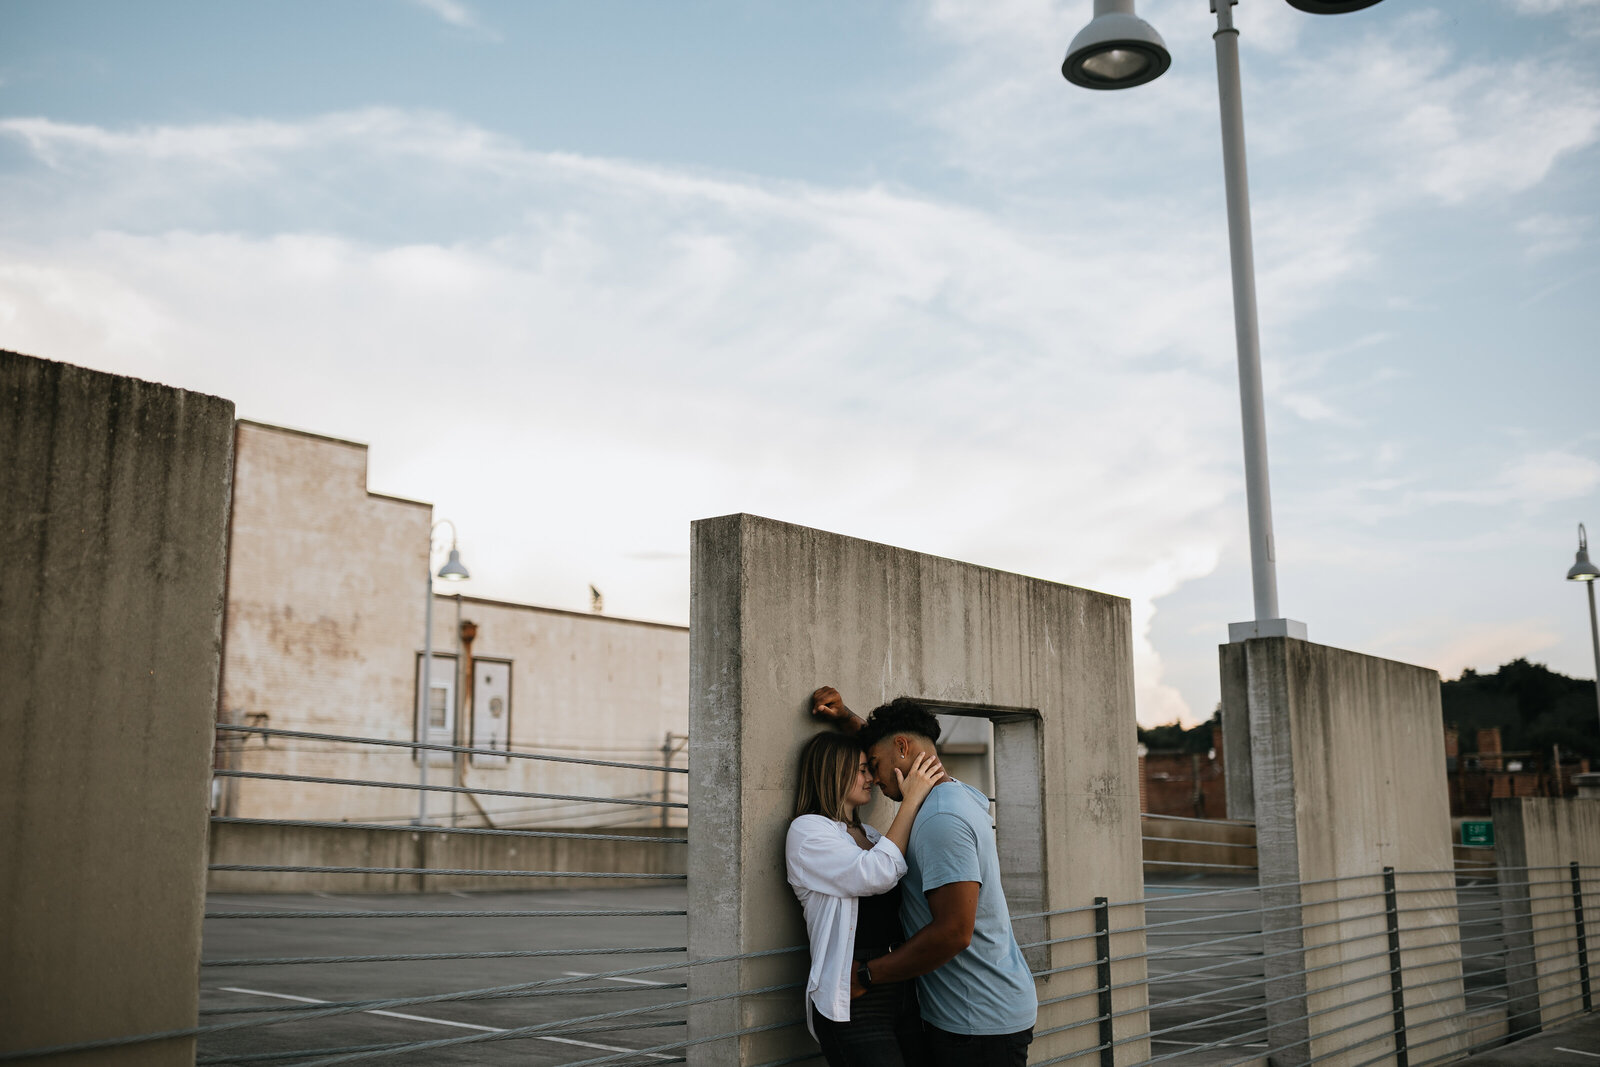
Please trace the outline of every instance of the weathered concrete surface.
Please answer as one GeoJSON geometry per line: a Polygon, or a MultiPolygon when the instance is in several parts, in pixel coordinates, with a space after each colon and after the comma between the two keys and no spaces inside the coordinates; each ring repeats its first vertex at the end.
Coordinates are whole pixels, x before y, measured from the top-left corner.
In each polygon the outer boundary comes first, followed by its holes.
{"type": "MultiPolygon", "coordinates": [[[[1460,946],[1440,944],[1440,930],[1455,931],[1457,919],[1438,677],[1432,670],[1279,636],[1221,646],[1224,737],[1247,737],[1264,911],[1266,966],[1275,1005],[1269,1007],[1273,1064],[1368,1062],[1391,1046],[1389,1003],[1382,870],[1389,866],[1402,873],[1397,878],[1400,937],[1409,1043],[1427,1057],[1443,1056],[1465,1044],[1460,1029],[1444,1019],[1463,1010],[1460,946]]],[[[1240,765],[1229,750],[1229,770],[1240,765]]]]}
{"type": "Polygon", "coordinates": [[[221,822],[211,827],[210,863],[233,866],[359,867],[397,869],[584,872],[671,875],[676,878],[587,878],[484,875],[348,874],[277,871],[212,871],[208,887],[210,892],[247,893],[389,893],[603,889],[670,884],[685,875],[686,850],[681,829],[661,830],[644,827],[613,831],[589,830],[585,834],[616,836],[617,840],[561,837],[499,836],[471,833],[421,832],[409,827],[382,828],[272,825],[221,822]]]}
{"type": "MultiPolygon", "coordinates": [[[[1119,598],[746,515],[733,515],[694,523],[692,544],[690,946],[695,959],[805,945],[802,917],[786,879],[782,844],[792,809],[799,748],[818,727],[807,716],[807,697],[818,684],[835,683],[860,712],[903,693],[942,703],[1014,710],[996,721],[999,840],[1004,864],[1029,853],[1030,843],[1007,829],[1010,808],[1027,807],[1026,792],[1033,785],[1043,832],[1040,890],[1049,909],[1087,906],[1098,896],[1126,902],[1142,898],[1129,604],[1119,598]],[[1043,784],[1014,781],[999,757],[1027,739],[1014,731],[1030,720],[1038,723],[1043,784]]],[[[802,992],[790,990],[704,1005],[690,1014],[692,1038],[801,1018],[802,992]]],[[[696,997],[805,980],[805,953],[693,968],[690,992],[696,997]]],[[[692,1048],[692,1064],[756,1064],[809,1046],[803,1028],[790,1028],[692,1048]]],[[[1031,1054],[1036,1063],[1099,1043],[1093,1023],[1039,1038],[1031,1054]]],[[[1097,1006],[1092,993],[1041,1008],[1040,1031],[1091,1018],[1097,1006]]],[[[1094,989],[1094,968],[1088,965],[1041,980],[1041,1001],[1094,989]]],[[[1116,992],[1118,1038],[1144,1031],[1143,989],[1116,992]]],[[[1093,961],[1093,938],[1050,946],[1048,963],[1057,968],[1093,961]]],[[[1053,939],[1093,932],[1090,912],[1052,920],[1053,939]]],[[[1140,954],[1144,935],[1134,932],[1113,936],[1113,955],[1140,954]]],[[[1143,978],[1142,959],[1115,965],[1115,983],[1143,978]]],[[[1133,1041],[1118,1048],[1118,1063],[1146,1057],[1147,1042],[1133,1041]]],[[[1114,928],[1141,925],[1141,908],[1116,911],[1114,928]]],[[[1019,871],[1015,883],[1003,875],[1014,912],[1027,887],[1019,871]]]]}
{"type": "MultiPolygon", "coordinates": [[[[15,1050],[186,1027],[194,1025],[205,871],[208,794],[217,683],[234,405],[217,398],[0,351],[0,636],[5,668],[0,694],[0,959],[0,1050],[15,1050]]],[[[55,1063],[192,1064],[193,1040],[175,1040],[119,1050],[51,1059],[55,1063]]]]}
{"type": "Polygon", "coordinates": [[[1500,798],[1491,802],[1507,952],[1507,973],[1511,1031],[1524,1033],[1557,1022],[1583,1010],[1579,989],[1577,919],[1570,864],[1577,862],[1592,990],[1600,989],[1600,798],[1500,798]]]}

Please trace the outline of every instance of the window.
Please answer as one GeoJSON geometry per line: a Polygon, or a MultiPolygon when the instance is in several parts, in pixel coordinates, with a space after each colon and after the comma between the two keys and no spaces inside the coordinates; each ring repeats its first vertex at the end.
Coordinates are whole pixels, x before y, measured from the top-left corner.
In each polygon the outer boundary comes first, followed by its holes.
{"type": "MultiPolygon", "coordinates": [[[[1012,916],[1043,912],[1048,908],[1048,886],[1045,871],[1044,840],[1044,791],[1041,718],[1037,709],[991,707],[927,701],[942,720],[947,716],[986,719],[992,730],[992,746],[989,755],[997,848],[1006,903],[1012,916]]],[[[1013,921],[1019,943],[1041,942],[1048,937],[1046,920],[1042,917],[1013,921]]],[[[1022,951],[1031,969],[1048,967],[1049,945],[1035,945],[1022,951]]],[[[973,734],[973,741],[955,743],[975,746],[981,731],[960,728],[968,724],[957,723],[952,739],[973,734]]]]}
{"type": "MultiPolygon", "coordinates": [[[[429,674],[428,723],[425,737],[420,722],[414,722],[414,739],[428,744],[457,745],[456,724],[456,682],[457,666],[455,655],[434,653],[429,674]]],[[[446,751],[431,751],[429,755],[430,765],[450,765],[453,761],[453,754],[446,751]]],[[[420,692],[423,682],[423,657],[419,653],[416,658],[416,679],[414,692],[420,692]]]]}

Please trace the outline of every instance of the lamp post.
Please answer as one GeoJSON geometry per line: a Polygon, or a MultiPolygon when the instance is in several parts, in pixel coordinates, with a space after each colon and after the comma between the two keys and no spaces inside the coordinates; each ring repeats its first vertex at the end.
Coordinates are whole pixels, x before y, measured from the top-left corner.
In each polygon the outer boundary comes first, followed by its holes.
{"type": "MultiPolygon", "coordinates": [[[[1237,32],[1232,19],[1232,8],[1239,0],[1210,0],[1218,21],[1214,39],[1216,51],[1246,480],[1246,493],[1251,553],[1254,620],[1229,625],[1230,642],[1265,636],[1307,637],[1305,624],[1279,615],[1263,395],[1237,32]]],[[[1104,90],[1128,88],[1154,80],[1170,66],[1170,55],[1158,33],[1135,14],[1133,0],[1094,0],[1094,19],[1073,39],[1061,71],[1075,85],[1104,90]]],[[[1338,14],[1370,6],[1380,0],[1287,0],[1296,8],[1318,14],[1338,14]]]]}
{"type": "MultiPolygon", "coordinates": [[[[425,632],[422,674],[418,700],[419,741],[425,746],[431,743],[431,674],[434,571],[432,567],[433,537],[441,525],[448,525],[451,530],[451,545],[447,561],[439,570],[437,576],[448,581],[463,581],[471,576],[461,562],[457,542],[457,532],[452,520],[441,519],[430,527],[426,567],[425,606],[425,632]]],[[[430,750],[425,747],[419,749],[419,803],[417,825],[427,825],[428,769],[430,750]]]]}
{"type": "Polygon", "coordinates": [[[1593,647],[1596,666],[1596,685],[1597,711],[1600,711],[1600,622],[1597,622],[1595,595],[1595,581],[1600,578],[1600,569],[1589,559],[1585,526],[1579,523],[1579,544],[1574,565],[1569,570],[1566,576],[1569,581],[1578,581],[1585,584],[1587,592],[1593,647]]]}

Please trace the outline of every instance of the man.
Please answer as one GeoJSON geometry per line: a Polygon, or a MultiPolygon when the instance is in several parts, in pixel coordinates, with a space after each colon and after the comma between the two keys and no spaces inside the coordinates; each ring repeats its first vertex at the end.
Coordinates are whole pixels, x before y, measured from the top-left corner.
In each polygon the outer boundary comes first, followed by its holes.
{"type": "MultiPolygon", "coordinates": [[[[1037,1011],[1034,982],[1013,933],[999,875],[998,857],[986,796],[946,775],[928,794],[912,828],[902,889],[901,921],[910,938],[891,953],[858,963],[851,994],[859,995],[869,984],[917,979],[921,1011],[936,1067],[1025,1067],[1037,1011]]],[[[813,693],[812,715],[857,735],[867,750],[868,766],[882,792],[892,800],[901,799],[895,769],[906,772],[919,753],[935,754],[940,727],[930,708],[906,696],[875,709],[865,722],[848,709],[837,690],[828,685],[813,693]]]]}

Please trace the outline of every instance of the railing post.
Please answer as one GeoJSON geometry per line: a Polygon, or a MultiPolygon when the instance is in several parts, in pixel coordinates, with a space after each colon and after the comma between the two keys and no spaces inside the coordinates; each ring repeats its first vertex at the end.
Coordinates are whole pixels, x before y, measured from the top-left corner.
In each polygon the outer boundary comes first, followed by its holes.
{"type": "Polygon", "coordinates": [[[1099,1060],[1101,1067],[1115,1067],[1115,1052],[1112,1046],[1114,1035],[1111,986],[1112,982],[1111,955],[1109,923],[1109,905],[1107,897],[1095,897],[1094,910],[1096,937],[1096,972],[1098,988],[1099,1040],[1100,1045],[1099,1060]]]}
{"type": "Polygon", "coordinates": [[[1383,877],[1392,1005],[1396,1067],[1409,1067],[1407,1044],[1407,1029],[1404,1000],[1404,982],[1402,973],[1396,883],[1394,868],[1385,866],[1383,870],[1383,877]]]}
{"type": "Polygon", "coordinates": [[[1593,1006],[1584,916],[1580,864],[1576,861],[1571,861],[1570,870],[1578,961],[1583,1007],[1586,1012],[1593,1010],[1593,1006]]]}

